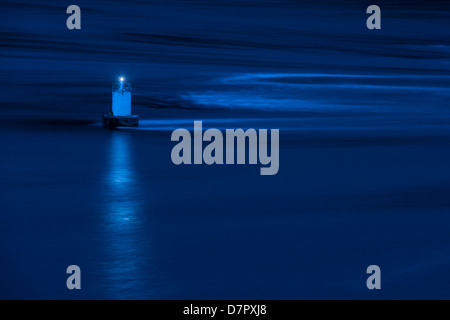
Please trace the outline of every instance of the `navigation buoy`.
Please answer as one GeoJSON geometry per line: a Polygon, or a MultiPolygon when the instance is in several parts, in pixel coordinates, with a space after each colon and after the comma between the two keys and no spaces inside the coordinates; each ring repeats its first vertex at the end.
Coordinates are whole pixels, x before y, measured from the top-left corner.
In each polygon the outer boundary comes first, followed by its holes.
{"type": "Polygon", "coordinates": [[[131,96],[132,88],[130,83],[128,83],[124,77],[120,77],[117,81],[113,83],[112,88],[112,100],[111,109],[109,113],[103,114],[103,126],[108,128],[121,127],[139,127],[139,115],[131,115],[131,96]]]}

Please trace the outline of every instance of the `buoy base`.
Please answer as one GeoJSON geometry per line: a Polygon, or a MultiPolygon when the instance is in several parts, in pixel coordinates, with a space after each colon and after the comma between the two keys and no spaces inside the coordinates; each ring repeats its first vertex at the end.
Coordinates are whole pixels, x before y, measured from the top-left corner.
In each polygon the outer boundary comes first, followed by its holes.
{"type": "Polygon", "coordinates": [[[138,127],[139,125],[139,116],[137,115],[121,116],[115,116],[110,113],[107,113],[103,114],[103,127],[107,128],[124,127],[138,127]]]}

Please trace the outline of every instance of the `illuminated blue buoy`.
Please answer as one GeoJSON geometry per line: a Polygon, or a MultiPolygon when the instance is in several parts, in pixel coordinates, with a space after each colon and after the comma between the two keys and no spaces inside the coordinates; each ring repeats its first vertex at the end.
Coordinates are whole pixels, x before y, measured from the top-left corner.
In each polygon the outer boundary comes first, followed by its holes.
{"type": "Polygon", "coordinates": [[[131,96],[132,88],[130,83],[128,83],[124,77],[120,77],[117,81],[113,83],[112,90],[112,101],[111,108],[110,112],[103,115],[103,126],[111,128],[112,127],[137,127],[139,124],[139,115],[131,115],[131,96]]]}

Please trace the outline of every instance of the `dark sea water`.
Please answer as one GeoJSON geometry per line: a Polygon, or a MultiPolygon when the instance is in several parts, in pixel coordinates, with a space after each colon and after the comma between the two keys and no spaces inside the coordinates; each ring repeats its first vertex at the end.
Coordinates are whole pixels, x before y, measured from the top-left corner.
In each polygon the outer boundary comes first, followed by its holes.
{"type": "Polygon", "coordinates": [[[0,25],[0,144],[0,299],[363,299],[450,298],[450,36],[450,5],[442,1],[378,1],[382,11],[382,30],[367,30],[365,9],[372,3],[361,1],[197,1],[76,1],[82,12],[82,30],[67,30],[67,4],[50,1],[2,1],[0,25]],[[171,131],[179,127],[192,130],[194,120],[202,120],[205,128],[275,128],[280,130],[280,170],[276,176],[260,176],[259,165],[174,165],[171,160],[171,131]],[[110,110],[112,82],[123,74],[133,85],[133,112],[142,116],[139,129],[107,130],[100,126],[101,113],[110,110]],[[66,288],[66,266],[77,264],[82,270],[82,290],[72,292],[66,288]],[[366,268],[374,263],[382,269],[382,290],[368,291],[366,268]]]}

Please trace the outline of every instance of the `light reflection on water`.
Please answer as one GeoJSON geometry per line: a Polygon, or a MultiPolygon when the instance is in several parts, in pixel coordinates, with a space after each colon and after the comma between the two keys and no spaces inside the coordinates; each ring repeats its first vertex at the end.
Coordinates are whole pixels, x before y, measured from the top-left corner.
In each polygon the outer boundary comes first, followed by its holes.
{"type": "Polygon", "coordinates": [[[133,170],[132,159],[129,148],[129,144],[130,136],[125,132],[112,132],[111,143],[111,147],[109,155],[109,162],[108,172],[106,177],[108,202],[106,210],[108,214],[107,216],[108,224],[114,226],[115,232],[120,232],[128,230],[136,223],[137,214],[140,209],[140,204],[136,197],[136,176],[133,170]]]}
{"type": "Polygon", "coordinates": [[[103,216],[104,222],[103,229],[105,236],[105,255],[104,264],[108,291],[113,298],[135,298],[142,297],[143,292],[138,289],[145,281],[145,275],[148,271],[145,265],[147,257],[144,250],[149,238],[147,233],[144,238],[142,234],[143,212],[143,204],[139,197],[138,176],[133,168],[133,157],[130,148],[131,139],[129,132],[113,131],[111,135],[110,145],[104,183],[104,205],[103,216]]]}
{"type": "Polygon", "coordinates": [[[277,111],[344,111],[397,112],[416,110],[430,112],[429,103],[430,94],[436,105],[446,106],[450,76],[437,74],[414,75],[404,74],[384,74],[380,75],[370,74],[361,75],[353,74],[303,73],[254,73],[252,74],[235,74],[211,80],[212,85],[208,90],[198,91],[191,91],[181,95],[181,98],[194,104],[203,107],[268,110],[277,111]]]}

